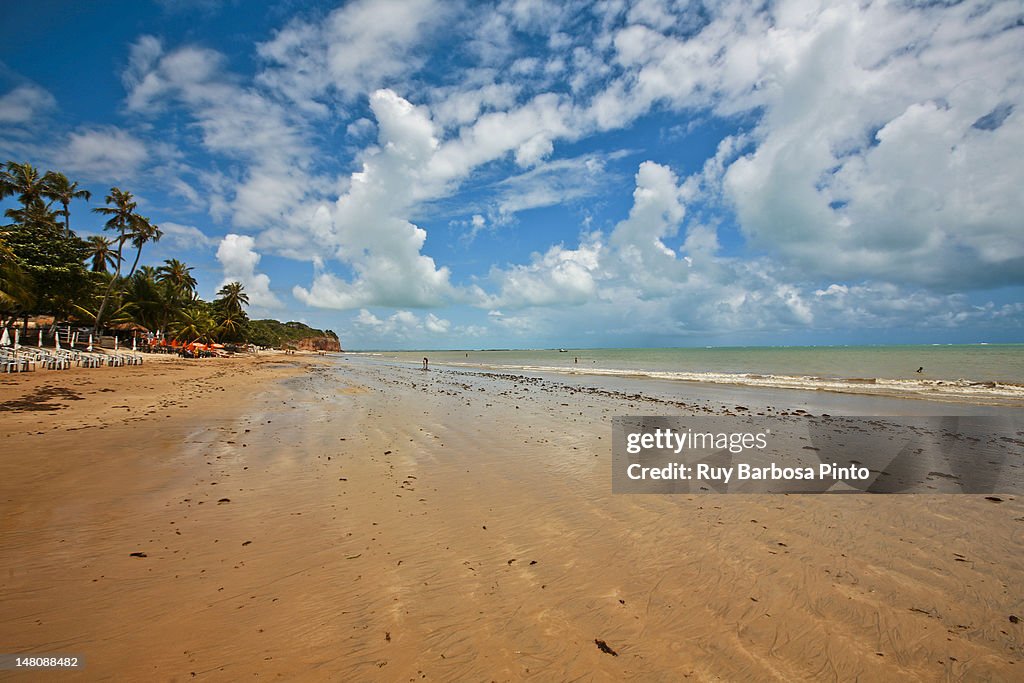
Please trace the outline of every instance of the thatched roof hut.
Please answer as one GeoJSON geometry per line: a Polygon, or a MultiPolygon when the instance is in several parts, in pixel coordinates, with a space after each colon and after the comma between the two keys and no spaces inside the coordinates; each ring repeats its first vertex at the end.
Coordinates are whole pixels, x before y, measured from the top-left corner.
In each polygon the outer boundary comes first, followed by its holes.
{"type": "Polygon", "coordinates": [[[46,315],[39,315],[37,316],[29,316],[27,325],[27,329],[34,330],[41,328],[47,329],[53,326],[55,320],[54,316],[46,315]]]}
{"type": "Polygon", "coordinates": [[[150,330],[138,324],[131,322],[120,323],[106,326],[108,329],[120,332],[137,332],[148,333],[150,330]]]}

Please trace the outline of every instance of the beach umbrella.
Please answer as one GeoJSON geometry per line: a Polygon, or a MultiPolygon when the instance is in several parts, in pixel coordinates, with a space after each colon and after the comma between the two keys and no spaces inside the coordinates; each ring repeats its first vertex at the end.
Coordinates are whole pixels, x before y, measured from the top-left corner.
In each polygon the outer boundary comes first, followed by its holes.
{"type": "Polygon", "coordinates": [[[119,342],[118,338],[115,334],[114,350],[115,352],[118,350],[119,342]]]}
{"type": "Polygon", "coordinates": [[[7,346],[11,344],[10,339],[8,331],[6,327],[3,330],[2,336],[0,336],[0,345],[7,346]]]}
{"type": "Polygon", "coordinates": [[[90,332],[88,345],[87,350],[87,351],[92,352],[93,350],[93,337],[91,333],[90,332]]]}
{"type": "Polygon", "coordinates": [[[59,341],[59,329],[55,329],[55,350],[59,351],[61,349],[59,341]]]}
{"type": "Polygon", "coordinates": [[[40,327],[38,331],[39,335],[38,336],[38,345],[37,343],[38,348],[42,348],[43,344],[43,331],[41,327],[40,327]]]}
{"type": "Polygon", "coordinates": [[[14,333],[14,350],[17,351],[19,347],[19,332],[18,328],[15,328],[14,333]]]}
{"type": "Polygon", "coordinates": [[[77,331],[71,334],[69,329],[69,341],[72,348],[76,346],[78,339],[78,333],[77,331]]]}
{"type": "Polygon", "coordinates": [[[133,336],[132,343],[132,350],[134,353],[137,349],[137,337],[133,336]]]}

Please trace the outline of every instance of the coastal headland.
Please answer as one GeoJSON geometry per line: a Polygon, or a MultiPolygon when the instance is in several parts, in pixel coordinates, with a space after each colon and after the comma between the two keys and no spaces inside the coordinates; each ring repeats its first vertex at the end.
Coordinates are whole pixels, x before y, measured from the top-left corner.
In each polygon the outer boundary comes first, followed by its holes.
{"type": "MultiPolygon", "coordinates": [[[[82,657],[82,669],[60,673],[69,680],[238,680],[255,677],[288,680],[683,680],[1015,680],[1024,668],[1024,502],[1012,495],[620,495],[611,493],[611,418],[631,414],[688,415],[763,411],[797,420],[805,413],[891,413],[896,406],[927,415],[928,402],[673,383],[631,385],[627,379],[593,380],[382,363],[357,358],[297,354],[228,359],[156,359],[140,367],[39,372],[0,379],[0,505],[0,652],[82,657]]],[[[31,678],[22,672],[0,671],[1,680],[31,678]]]]}

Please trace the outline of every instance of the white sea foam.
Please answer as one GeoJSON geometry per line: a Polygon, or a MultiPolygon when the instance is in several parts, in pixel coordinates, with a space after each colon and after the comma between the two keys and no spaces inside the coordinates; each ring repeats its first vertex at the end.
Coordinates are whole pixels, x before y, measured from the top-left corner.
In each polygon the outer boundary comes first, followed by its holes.
{"type": "Polygon", "coordinates": [[[636,377],[663,380],[786,389],[792,389],[846,393],[888,395],[953,400],[965,400],[1024,401],[1024,386],[1008,383],[955,380],[863,378],[835,378],[746,373],[702,372],[688,372],[587,367],[583,368],[561,366],[463,363],[449,362],[445,365],[481,368],[497,372],[516,371],[586,376],[636,377]]]}

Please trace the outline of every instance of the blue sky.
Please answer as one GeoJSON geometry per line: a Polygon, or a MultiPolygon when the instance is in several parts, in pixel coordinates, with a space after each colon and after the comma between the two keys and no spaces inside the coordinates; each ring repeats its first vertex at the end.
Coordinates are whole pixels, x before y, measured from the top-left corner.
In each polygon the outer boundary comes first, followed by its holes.
{"type": "Polygon", "coordinates": [[[293,319],[336,330],[346,348],[458,348],[1024,341],[1024,10],[1019,3],[696,3],[655,0],[439,2],[433,0],[269,3],[197,0],[189,2],[21,3],[5,8],[0,33],[0,157],[63,171],[93,192],[92,202],[72,205],[72,227],[80,234],[97,234],[102,222],[92,212],[113,185],[132,191],[166,236],[143,253],[144,264],[178,257],[194,267],[201,295],[208,299],[224,281],[241,280],[252,298],[251,315],[293,319]]]}

